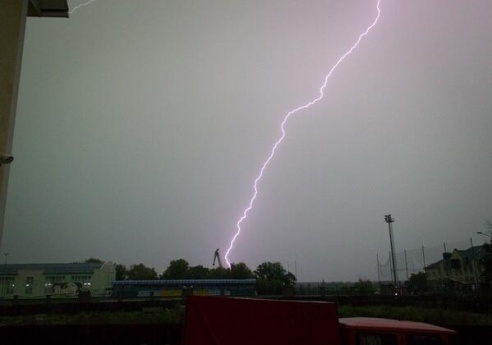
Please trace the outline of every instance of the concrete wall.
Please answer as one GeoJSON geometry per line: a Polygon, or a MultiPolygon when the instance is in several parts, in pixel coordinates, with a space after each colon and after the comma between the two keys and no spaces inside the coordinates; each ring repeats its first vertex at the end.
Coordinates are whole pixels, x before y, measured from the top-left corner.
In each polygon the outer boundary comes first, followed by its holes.
{"type": "MultiPolygon", "coordinates": [[[[27,14],[28,0],[0,0],[0,21],[1,25],[0,36],[0,153],[11,153],[19,83],[24,38],[25,26],[27,14]]],[[[2,165],[0,168],[0,251],[2,247],[3,228],[7,193],[9,169],[9,165],[2,165]]]]}

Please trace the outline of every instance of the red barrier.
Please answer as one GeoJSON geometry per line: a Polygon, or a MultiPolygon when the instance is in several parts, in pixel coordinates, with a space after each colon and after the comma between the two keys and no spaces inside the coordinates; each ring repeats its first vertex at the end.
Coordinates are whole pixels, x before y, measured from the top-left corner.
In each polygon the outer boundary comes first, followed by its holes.
{"type": "Polygon", "coordinates": [[[270,345],[274,344],[297,345],[330,345],[340,344],[337,308],[334,303],[326,302],[308,302],[269,300],[241,298],[202,296],[188,296],[182,345],[206,345],[210,344],[233,345],[270,345]]]}

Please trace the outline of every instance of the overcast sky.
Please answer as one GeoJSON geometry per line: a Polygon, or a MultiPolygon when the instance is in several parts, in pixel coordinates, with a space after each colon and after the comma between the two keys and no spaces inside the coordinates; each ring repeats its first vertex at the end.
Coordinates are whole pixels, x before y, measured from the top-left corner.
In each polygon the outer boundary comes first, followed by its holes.
{"type": "MultiPolygon", "coordinates": [[[[98,0],[73,12],[68,19],[28,18],[22,68],[7,205],[3,249],[10,263],[81,261],[91,256],[127,265],[144,263],[161,273],[173,259],[184,258],[192,264],[212,267],[213,253],[219,247],[224,255],[240,218],[252,195],[254,179],[280,133],[280,123],[287,112],[316,98],[325,75],[376,17],[376,0],[328,0],[168,1],[98,0]]],[[[253,269],[263,261],[279,261],[297,273],[299,281],[377,279],[376,255],[387,258],[390,245],[384,214],[393,214],[396,251],[468,240],[480,245],[488,238],[476,234],[492,216],[492,1],[486,0],[381,0],[381,20],[331,77],[322,101],[288,121],[286,137],[259,184],[259,194],[230,255],[231,262],[244,262],[253,269]]],[[[68,1],[71,8],[84,1],[68,1]]]]}

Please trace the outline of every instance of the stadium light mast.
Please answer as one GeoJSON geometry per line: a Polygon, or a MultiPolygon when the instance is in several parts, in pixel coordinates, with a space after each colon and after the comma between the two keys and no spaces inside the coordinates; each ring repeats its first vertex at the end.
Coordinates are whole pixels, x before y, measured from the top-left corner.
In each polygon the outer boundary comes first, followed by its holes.
{"type": "Polygon", "coordinates": [[[393,270],[393,282],[395,287],[398,287],[397,265],[394,247],[394,243],[393,230],[392,224],[394,220],[390,214],[387,215],[385,215],[385,221],[388,225],[389,231],[390,240],[391,252],[391,259],[393,270]]]}

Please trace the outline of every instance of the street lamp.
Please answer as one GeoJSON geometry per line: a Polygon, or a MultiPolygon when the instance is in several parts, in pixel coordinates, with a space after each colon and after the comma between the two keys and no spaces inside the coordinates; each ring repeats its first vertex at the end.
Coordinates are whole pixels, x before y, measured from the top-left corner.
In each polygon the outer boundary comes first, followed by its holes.
{"type": "Polygon", "coordinates": [[[489,237],[489,238],[491,241],[492,243],[492,235],[484,233],[480,231],[476,233],[482,235],[489,237]]]}

